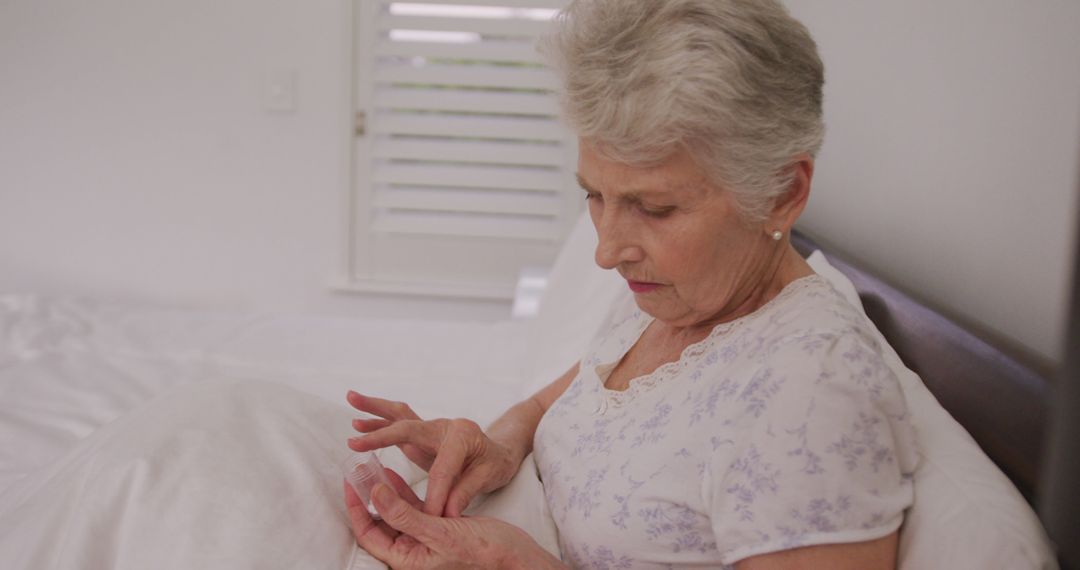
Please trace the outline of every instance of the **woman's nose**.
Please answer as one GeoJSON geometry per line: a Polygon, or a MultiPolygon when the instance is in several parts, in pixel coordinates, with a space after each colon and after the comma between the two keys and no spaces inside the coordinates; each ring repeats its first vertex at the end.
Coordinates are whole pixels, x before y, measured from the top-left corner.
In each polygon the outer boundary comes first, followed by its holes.
{"type": "Polygon", "coordinates": [[[605,269],[613,269],[622,264],[640,261],[644,258],[643,251],[636,242],[632,224],[628,224],[628,220],[622,220],[615,212],[605,212],[594,218],[594,222],[598,237],[598,244],[596,249],[595,258],[596,264],[605,269]]]}

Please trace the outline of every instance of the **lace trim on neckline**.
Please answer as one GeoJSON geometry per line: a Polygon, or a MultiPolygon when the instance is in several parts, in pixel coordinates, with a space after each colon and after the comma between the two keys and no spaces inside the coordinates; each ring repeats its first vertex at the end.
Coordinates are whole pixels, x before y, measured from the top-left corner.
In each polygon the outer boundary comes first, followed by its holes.
{"type": "MultiPolygon", "coordinates": [[[[601,409],[609,407],[621,407],[636,398],[639,394],[649,391],[664,380],[675,376],[709,348],[718,337],[732,332],[751,320],[750,317],[760,316],[780,302],[789,298],[796,294],[827,282],[823,277],[815,273],[795,280],[786,285],[776,296],[754,311],[736,319],[716,325],[705,338],[684,348],[677,360],[662,364],[650,373],[629,379],[627,389],[620,391],[607,389],[604,384],[618,363],[625,356],[625,352],[615,362],[598,364],[595,368],[599,382],[599,391],[602,398],[601,409]]],[[[648,315],[639,331],[634,345],[654,318],[648,315]]]]}

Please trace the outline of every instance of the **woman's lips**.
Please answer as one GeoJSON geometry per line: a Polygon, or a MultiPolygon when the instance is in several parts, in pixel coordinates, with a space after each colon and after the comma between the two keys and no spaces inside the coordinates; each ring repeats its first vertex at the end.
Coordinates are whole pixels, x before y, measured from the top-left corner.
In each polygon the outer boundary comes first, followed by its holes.
{"type": "Polygon", "coordinates": [[[658,288],[662,285],[657,283],[642,282],[630,280],[627,280],[630,289],[635,293],[648,293],[658,288]]]}

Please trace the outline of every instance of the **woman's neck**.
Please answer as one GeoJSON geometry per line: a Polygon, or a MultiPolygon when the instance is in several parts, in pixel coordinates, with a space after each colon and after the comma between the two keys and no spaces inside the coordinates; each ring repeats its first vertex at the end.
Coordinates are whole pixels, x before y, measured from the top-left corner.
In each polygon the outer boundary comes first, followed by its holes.
{"type": "Polygon", "coordinates": [[[785,244],[783,250],[779,252],[775,260],[769,264],[744,288],[742,293],[736,295],[735,301],[719,313],[701,322],[686,326],[675,326],[662,323],[653,323],[662,326],[664,336],[674,339],[684,339],[688,345],[705,338],[717,325],[733,321],[753,313],[774,299],[787,285],[796,280],[814,274],[813,270],[793,247],[785,244]]]}

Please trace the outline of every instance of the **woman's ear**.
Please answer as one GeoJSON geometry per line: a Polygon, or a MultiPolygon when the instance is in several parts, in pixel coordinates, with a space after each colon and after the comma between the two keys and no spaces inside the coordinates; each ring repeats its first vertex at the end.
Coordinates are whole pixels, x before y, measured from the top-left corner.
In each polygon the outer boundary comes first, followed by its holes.
{"type": "Polygon", "coordinates": [[[793,176],[786,192],[778,196],[764,228],[770,233],[778,230],[787,235],[805,208],[809,196],[814,167],[814,159],[808,154],[801,154],[790,167],[793,171],[793,176]]]}

